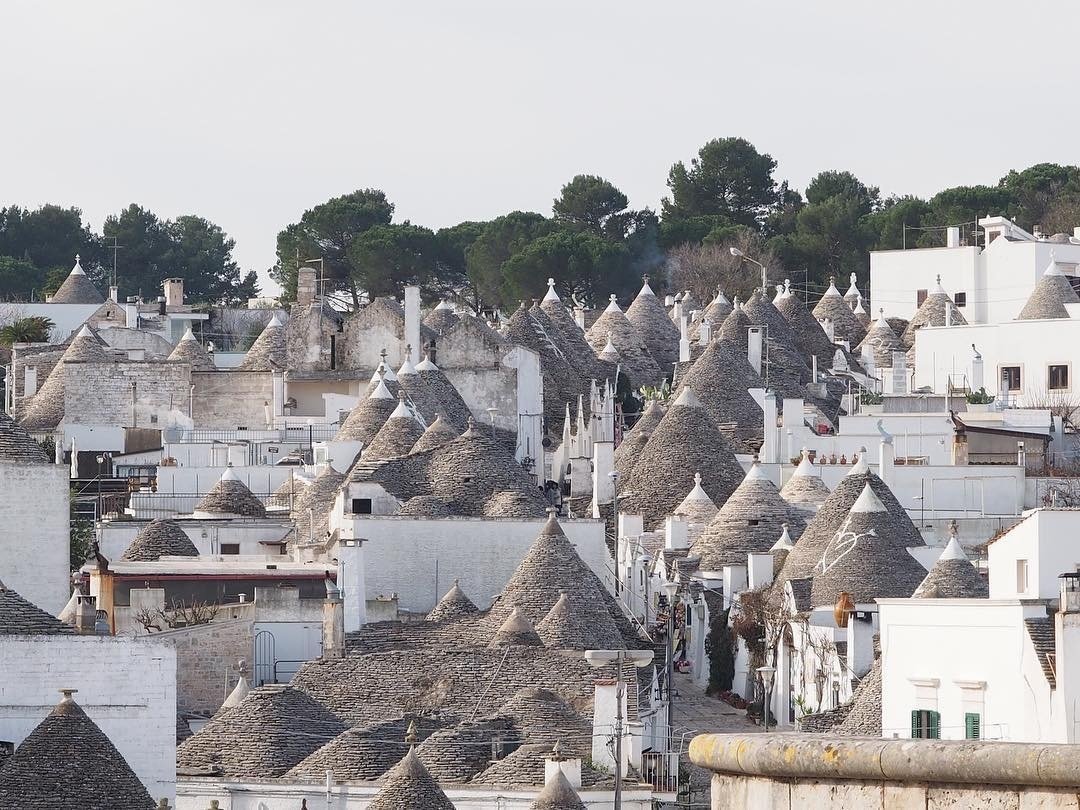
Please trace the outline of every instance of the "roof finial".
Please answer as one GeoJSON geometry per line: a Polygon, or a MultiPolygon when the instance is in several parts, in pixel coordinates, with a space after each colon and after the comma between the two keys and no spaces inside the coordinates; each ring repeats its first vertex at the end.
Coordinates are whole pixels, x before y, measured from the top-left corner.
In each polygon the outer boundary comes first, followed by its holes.
{"type": "Polygon", "coordinates": [[[610,302],[615,303],[617,298],[615,294],[613,292],[609,297],[610,302]]]}
{"type": "Polygon", "coordinates": [[[76,264],[77,263],[79,263],[81,258],[80,254],[77,253],[75,257],[76,264]]]}
{"type": "Polygon", "coordinates": [[[77,689],[69,688],[62,688],[58,690],[63,696],[62,702],[73,702],[73,697],[71,697],[79,691],[77,689]]]}
{"type": "Polygon", "coordinates": [[[696,486],[700,486],[702,479],[700,472],[695,472],[694,478],[696,486]]]}
{"type": "Polygon", "coordinates": [[[415,746],[418,738],[418,731],[415,719],[412,719],[409,723],[406,733],[405,740],[410,746],[415,746]]]}
{"type": "Polygon", "coordinates": [[[387,356],[388,356],[388,352],[384,345],[380,352],[380,357],[382,358],[382,362],[384,362],[384,364],[387,356]]]}
{"type": "Polygon", "coordinates": [[[936,282],[940,287],[941,282],[941,278],[940,274],[937,274],[936,277],[936,282]]]}

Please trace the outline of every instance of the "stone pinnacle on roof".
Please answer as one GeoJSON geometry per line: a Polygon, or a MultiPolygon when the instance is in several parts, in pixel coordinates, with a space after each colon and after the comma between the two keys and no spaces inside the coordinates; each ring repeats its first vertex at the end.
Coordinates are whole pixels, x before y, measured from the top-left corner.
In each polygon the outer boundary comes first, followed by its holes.
{"type": "Polygon", "coordinates": [[[154,519],[138,532],[123,554],[121,559],[125,561],[155,561],[164,556],[174,556],[197,557],[200,553],[187,534],[176,521],[169,519],[154,519]]]}
{"type": "Polygon", "coordinates": [[[411,360],[412,348],[411,346],[406,346],[405,358],[397,373],[398,376],[412,375],[417,373],[416,369],[411,360]]]}
{"type": "Polygon", "coordinates": [[[246,371],[263,371],[284,370],[287,365],[287,344],[285,328],[275,312],[269,321],[247,352],[243,361],[239,366],[239,370],[246,371]]]}
{"type": "Polygon", "coordinates": [[[559,302],[561,300],[555,290],[555,282],[554,278],[547,278],[547,284],[548,288],[543,300],[545,302],[559,302]]]}
{"type": "Polygon", "coordinates": [[[448,332],[459,323],[460,318],[449,303],[442,299],[437,306],[429,312],[423,320],[423,325],[431,329],[437,334],[442,335],[448,332]]]}
{"type": "Polygon", "coordinates": [[[1036,284],[1023,308],[1018,316],[1018,320],[1029,320],[1059,318],[1068,318],[1069,314],[1065,304],[1080,303],[1080,298],[1070,282],[1069,278],[1065,276],[1052,251],[1050,263],[1036,284]]]}
{"type": "Polygon", "coordinates": [[[862,298],[861,292],[853,309],[853,313],[864,328],[869,326],[871,319],[867,310],[865,309],[863,297],[862,298]]]}
{"type": "Polygon", "coordinates": [[[791,538],[788,525],[786,522],[782,524],[782,531],[780,536],[776,542],[770,547],[770,551],[791,551],[794,547],[794,543],[791,538]]]}
{"type": "Polygon", "coordinates": [[[435,363],[430,358],[429,353],[425,351],[423,359],[420,363],[416,364],[416,371],[435,371],[439,370],[435,363]]]}
{"type": "Polygon", "coordinates": [[[830,540],[814,570],[811,595],[814,607],[833,606],[841,592],[850,593],[856,604],[868,604],[879,598],[908,598],[925,578],[925,568],[907,551],[907,539],[896,533],[889,511],[868,481],[851,507],[846,519],[830,540]]]}
{"type": "Polygon", "coordinates": [[[389,772],[378,793],[368,805],[368,810],[455,810],[453,805],[417,756],[415,750],[410,749],[403,759],[389,772]]]}
{"type": "Polygon", "coordinates": [[[104,303],[105,299],[89,279],[81,266],[80,257],[77,253],[75,260],[75,264],[65,280],[49,300],[51,303],[74,304],[99,304],[104,303]]]}
{"type": "Polygon", "coordinates": [[[407,455],[425,431],[405,402],[405,392],[399,392],[398,404],[368,445],[364,446],[363,457],[367,460],[407,455]]]}
{"type": "Polygon", "coordinates": [[[558,769],[548,781],[531,806],[530,810],[586,810],[586,807],[561,769],[558,769]]]}
{"type": "Polygon", "coordinates": [[[861,298],[861,293],[858,288],[857,283],[857,277],[856,273],[852,272],[850,278],[849,288],[844,295],[844,300],[853,310],[861,298]]]}
{"type": "Polygon", "coordinates": [[[514,607],[509,615],[499,627],[491,641],[490,646],[542,646],[543,644],[534,626],[518,608],[514,607]]]}
{"type": "Polygon", "coordinates": [[[239,705],[250,692],[251,688],[245,676],[241,673],[238,677],[237,682],[233,689],[222,704],[221,708],[232,708],[239,705]]]}
{"type": "Polygon", "coordinates": [[[987,581],[969,560],[956,538],[952,537],[944,550],[913,594],[917,598],[986,598],[989,594],[987,581]]]}
{"type": "Polygon", "coordinates": [[[612,295],[608,306],[586,333],[586,340],[598,356],[604,349],[609,340],[619,353],[624,370],[634,387],[658,384],[664,376],[650,351],[643,334],[627,317],[618,306],[616,297],[612,295]]]}
{"type": "Polygon", "coordinates": [[[73,699],[74,689],[62,689],[63,698],[46,718],[23,740],[9,760],[0,767],[0,807],[59,810],[63,808],[107,808],[111,810],[153,810],[156,805],[145,787],[109,738],[73,699]]]}
{"type": "Polygon", "coordinates": [[[236,475],[231,466],[228,466],[217,483],[200,499],[195,508],[194,513],[215,516],[265,517],[265,506],[236,475]]]}
{"type": "Polygon", "coordinates": [[[706,524],[712,520],[719,510],[713,501],[701,486],[701,477],[700,473],[695,472],[694,479],[694,486],[681,503],[675,510],[673,515],[685,517],[692,524],[706,524]]]}
{"type": "Polygon", "coordinates": [[[216,370],[216,366],[206,350],[194,336],[189,326],[183,336],[167,358],[171,361],[177,361],[189,363],[194,371],[211,371],[216,370]]]}

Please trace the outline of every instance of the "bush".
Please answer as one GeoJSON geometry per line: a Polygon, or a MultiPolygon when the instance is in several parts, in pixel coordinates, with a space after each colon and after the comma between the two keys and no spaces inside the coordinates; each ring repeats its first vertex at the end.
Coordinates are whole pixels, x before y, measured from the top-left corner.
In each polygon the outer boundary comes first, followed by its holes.
{"type": "Polygon", "coordinates": [[[969,404],[980,405],[987,405],[992,403],[995,398],[987,393],[985,388],[981,388],[977,391],[973,391],[966,396],[966,399],[969,404]]]}
{"type": "Polygon", "coordinates": [[[734,677],[735,659],[732,633],[728,626],[728,611],[722,611],[713,618],[705,644],[710,663],[709,680],[707,694],[717,695],[731,691],[734,677]]]}

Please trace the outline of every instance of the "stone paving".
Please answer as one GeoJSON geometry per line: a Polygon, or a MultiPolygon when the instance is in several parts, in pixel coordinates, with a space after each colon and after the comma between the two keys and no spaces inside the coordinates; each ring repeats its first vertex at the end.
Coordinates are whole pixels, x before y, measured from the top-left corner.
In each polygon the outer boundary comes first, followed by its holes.
{"type": "Polygon", "coordinates": [[[683,756],[686,765],[683,773],[689,775],[688,790],[681,790],[678,803],[669,803],[661,806],[667,810],[706,810],[711,807],[709,795],[709,772],[689,764],[687,752],[690,741],[696,734],[732,732],[750,733],[763,732],[763,728],[748,719],[745,710],[739,710],[720,700],[706,696],[703,689],[696,686],[688,675],[676,675],[675,682],[677,693],[675,704],[675,720],[676,732],[683,740],[682,746],[683,756]]]}

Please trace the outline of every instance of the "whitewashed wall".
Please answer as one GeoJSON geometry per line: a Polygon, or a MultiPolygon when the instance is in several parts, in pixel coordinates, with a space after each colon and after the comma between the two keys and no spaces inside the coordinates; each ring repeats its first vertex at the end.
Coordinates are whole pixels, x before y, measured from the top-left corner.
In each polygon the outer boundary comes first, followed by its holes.
{"type": "Polygon", "coordinates": [[[64,465],[31,465],[0,463],[0,581],[43,609],[55,615],[64,607],[70,596],[69,518],[69,469],[64,465]]]}

